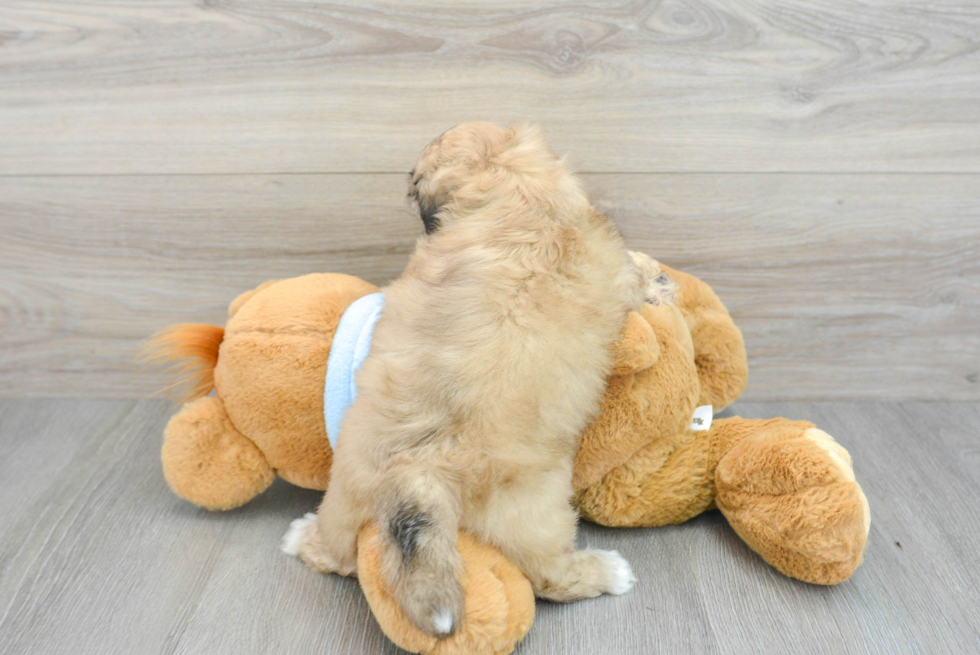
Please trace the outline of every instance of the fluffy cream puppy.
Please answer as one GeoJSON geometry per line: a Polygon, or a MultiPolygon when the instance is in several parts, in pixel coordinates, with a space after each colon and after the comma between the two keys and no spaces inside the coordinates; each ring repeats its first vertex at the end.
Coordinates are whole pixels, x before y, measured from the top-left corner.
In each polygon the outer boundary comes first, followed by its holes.
{"type": "Polygon", "coordinates": [[[291,539],[303,560],[320,571],[355,574],[357,533],[366,521],[377,519],[385,542],[381,572],[409,619],[424,631],[437,636],[453,632],[463,617],[463,596],[457,577],[461,565],[455,542],[460,527],[499,547],[529,578],[538,596],[562,602],[629,590],[634,580],[628,563],[615,552],[575,549],[577,516],[570,504],[572,466],[579,436],[597,412],[627,313],[644,302],[641,277],[613,225],[591,206],[579,183],[532,127],[503,128],[489,123],[466,123],[445,133],[424,150],[412,174],[410,194],[417,202],[427,229],[403,275],[384,290],[385,302],[369,354],[356,378],[360,392],[344,419],[329,486],[315,522],[297,525],[291,539]]]}

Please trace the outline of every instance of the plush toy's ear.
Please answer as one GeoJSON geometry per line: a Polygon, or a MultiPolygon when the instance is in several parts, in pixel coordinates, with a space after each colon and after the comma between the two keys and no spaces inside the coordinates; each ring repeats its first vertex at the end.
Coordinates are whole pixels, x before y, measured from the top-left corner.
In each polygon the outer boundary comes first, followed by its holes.
{"type": "Polygon", "coordinates": [[[664,271],[679,284],[677,306],[683,314],[691,332],[701,388],[700,404],[712,404],[716,413],[731,403],[747,388],[748,366],[743,336],[719,298],[708,285],[694,276],[663,266],[664,271]]]}
{"type": "Polygon", "coordinates": [[[653,329],[648,321],[636,312],[631,312],[628,316],[622,338],[616,345],[613,375],[623,375],[644,370],[654,365],[660,356],[660,346],[653,329]]]}

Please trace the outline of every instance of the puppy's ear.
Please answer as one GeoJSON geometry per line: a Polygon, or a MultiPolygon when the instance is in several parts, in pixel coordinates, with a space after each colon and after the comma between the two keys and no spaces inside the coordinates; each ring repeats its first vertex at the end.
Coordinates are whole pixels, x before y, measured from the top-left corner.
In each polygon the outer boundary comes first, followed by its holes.
{"type": "Polygon", "coordinates": [[[438,215],[438,207],[430,206],[426,203],[419,201],[418,203],[420,215],[424,225],[425,232],[428,234],[434,233],[440,226],[440,221],[438,215]]]}
{"type": "Polygon", "coordinates": [[[416,174],[414,170],[410,173],[409,188],[409,197],[417,210],[424,225],[425,233],[432,234],[439,228],[440,224],[438,213],[440,207],[429,194],[423,192],[422,187],[424,183],[416,174]]]}

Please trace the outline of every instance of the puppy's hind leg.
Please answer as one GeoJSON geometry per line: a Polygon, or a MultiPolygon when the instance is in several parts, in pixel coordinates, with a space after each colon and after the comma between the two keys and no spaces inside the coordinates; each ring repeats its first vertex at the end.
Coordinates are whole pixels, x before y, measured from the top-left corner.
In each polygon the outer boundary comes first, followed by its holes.
{"type": "Polygon", "coordinates": [[[575,550],[575,538],[578,518],[568,501],[571,492],[568,474],[551,472],[541,479],[518,489],[497,490],[485,513],[481,513],[479,524],[466,527],[483,535],[510,557],[529,579],[537,597],[559,602],[569,602],[606,594],[622,595],[632,588],[635,578],[627,561],[615,551],[593,550],[575,550]]]}
{"type": "MultiPolygon", "coordinates": [[[[317,525],[317,516],[313,513],[307,513],[302,517],[292,521],[289,529],[281,539],[280,548],[286,554],[295,557],[300,557],[306,562],[309,553],[319,550],[322,546],[319,542],[319,535],[317,525]]],[[[309,562],[311,567],[322,572],[332,572],[326,561],[319,565],[315,562],[309,562]]]]}

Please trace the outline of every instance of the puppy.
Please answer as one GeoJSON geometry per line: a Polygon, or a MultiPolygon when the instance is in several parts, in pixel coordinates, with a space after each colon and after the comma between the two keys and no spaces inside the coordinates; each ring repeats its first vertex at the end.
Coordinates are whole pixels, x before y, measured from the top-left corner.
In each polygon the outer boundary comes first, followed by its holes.
{"type": "Polygon", "coordinates": [[[287,541],[305,562],[322,572],[356,573],[356,536],[366,521],[377,520],[384,538],[381,573],[408,618],[421,630],[436,637],[453,633],[464,614],[456,536],[461,528],[498,547],[529,577],[537,596],[561,602],[628,591],[635,582],[629,565],[617,552],[575,549],[577,516],[570,504],[572,467],[579,435],[597,413],[627,313],[645,301],[641,276],[613,225],[590,205],[579,183],[532,127],[505,128],[489,123],[467,123],[448,131],[425,148],[411,176],[410,195],[417,203],[426,229],[403,275],[384,290],[385,304],[375,329],[371,350],[356,377],[359,393],[344,419],[328,489],[315,521],[296,521],[287,541]]]}

